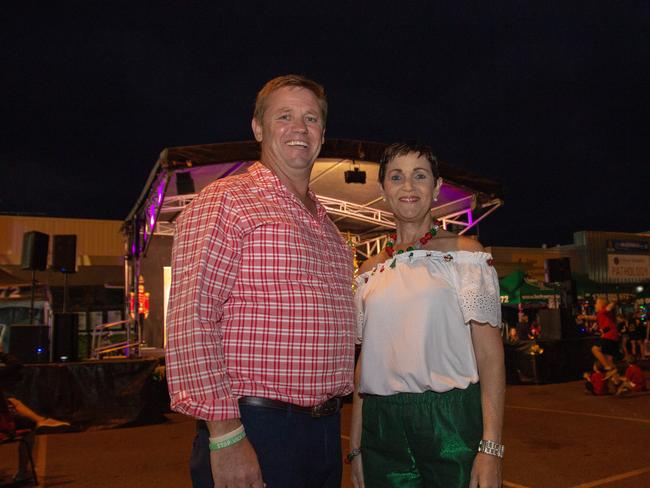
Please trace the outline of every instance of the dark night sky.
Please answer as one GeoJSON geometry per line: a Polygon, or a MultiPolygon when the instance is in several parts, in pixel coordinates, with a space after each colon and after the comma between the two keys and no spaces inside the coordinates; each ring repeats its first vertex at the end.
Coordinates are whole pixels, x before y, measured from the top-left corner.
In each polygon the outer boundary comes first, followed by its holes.
{"type": "Polygon", "coordinates": [[[506,204],[480,226],[484,245],[531,245],[569,243],[573,232],[582,229],[633,231],[650,230],[648,150],[650,143],[650,1],[570,2],[503,1],[497,2],[429,1],[363,2],[278,2],[195,2],[18,2],[4,8],[1,38],[2,140],[0,147],[0,212],[95,218],[124,219],[163,147],[250,139],[250,115],[255,93],[268,78],[295,71],[324,83],[330,100],[329,137],[386,141],[417,138],[429,142],[446,162],[504,183],[506,204]]]}

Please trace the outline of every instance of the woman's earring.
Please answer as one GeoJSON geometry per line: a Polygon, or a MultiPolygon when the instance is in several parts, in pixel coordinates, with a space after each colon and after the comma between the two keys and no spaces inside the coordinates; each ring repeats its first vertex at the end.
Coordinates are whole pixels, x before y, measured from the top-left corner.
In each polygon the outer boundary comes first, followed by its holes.
{"type": "Polygon", "coordinates": [[[438,200],[437,196],[434,196],[433,201],[435,202],[439,201],[438,200]]]}

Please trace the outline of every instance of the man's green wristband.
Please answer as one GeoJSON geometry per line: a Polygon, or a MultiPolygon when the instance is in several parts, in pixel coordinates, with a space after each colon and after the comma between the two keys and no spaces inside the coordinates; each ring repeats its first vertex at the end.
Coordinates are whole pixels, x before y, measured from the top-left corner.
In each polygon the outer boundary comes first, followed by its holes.
{"type": "Polygon", "coordinates": [[[231,446],[237,443],[243,439],[246,435],[245,431],[242,430],[241,432],[234,436],[225,440],[218,442],[214,441],[210,441],[209,445],[209,449],[212,451],[223,449],[231,446]]]}

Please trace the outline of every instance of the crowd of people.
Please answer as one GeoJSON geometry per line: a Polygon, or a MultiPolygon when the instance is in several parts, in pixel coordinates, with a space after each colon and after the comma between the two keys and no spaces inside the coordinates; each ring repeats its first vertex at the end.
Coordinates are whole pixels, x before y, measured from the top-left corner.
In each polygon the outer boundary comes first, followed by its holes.
{"type": "Polygon", "coordinates": [[[595,303],[594,314],[580,314],[577,319],[588,322],[587,328],[599,334],[598,342],[591,348],[595,359],[592,372],[585,373],[586,388],[596,395],[600,395],[612,393],[619,395],[628,391],[646,391],[646,380],[637,362],[645,356],[644,345],[646,331],[644,323],[639,316],[633,316],[628,318],[621,314],[616,314],[616,303],[599,297],[595,303]],[[624,375],[619,370],[618,363],[624,361],[626,365],[624,375]]]}

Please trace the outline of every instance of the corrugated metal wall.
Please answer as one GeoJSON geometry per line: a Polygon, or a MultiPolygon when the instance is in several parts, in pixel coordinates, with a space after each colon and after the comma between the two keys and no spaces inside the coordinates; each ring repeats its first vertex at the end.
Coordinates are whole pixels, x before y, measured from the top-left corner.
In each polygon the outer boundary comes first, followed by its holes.
{"type": "Polygon", "coordinates": [[[604,283],[633,283],[637,280],[619,279],[609,276],[608,269],[608,241],[614,240],[646,242],[650,244],[650,236],[641,234],[621,233],[594,231],[582,231],[574,234],[574,243],[585,248],[584,254],[588,272],[589,278],[597,282],[604,283]]]}
{"type": "Polygon", "coordinates": [[[571,260],[571,268],[573,273],[584,273],[580,250],[571,246],[567,246],[548,248],[534,248],[504,247],[494,246],[486,249],[493,256],[495,263],[495,267],[500,278],[505,276],[517,270],[523,271],[531,278],[540,281],[545,281],[545,261],[551,259],[556,259],[568,256],[571,260]]]}
{"type": "Polygon", "coordinates": [[[0,215],[0,265],[19,265],[21,261],[23,234],[30,231],[39,231],[50,235],[77,234],[77,255],[80,259],[82,265],[90,265],[95,264],[102,265],[113,264],[118,261],[110,258],[118,258],[124,255],[124,242],[120,229],[123,221],[107,220],[75,219],[42,217],[6,216],[0,215]]]}

